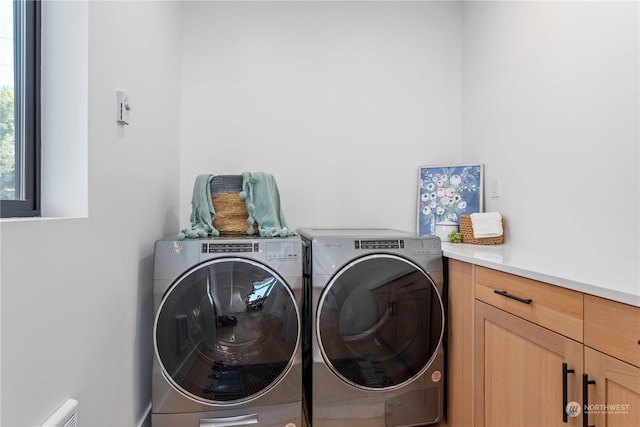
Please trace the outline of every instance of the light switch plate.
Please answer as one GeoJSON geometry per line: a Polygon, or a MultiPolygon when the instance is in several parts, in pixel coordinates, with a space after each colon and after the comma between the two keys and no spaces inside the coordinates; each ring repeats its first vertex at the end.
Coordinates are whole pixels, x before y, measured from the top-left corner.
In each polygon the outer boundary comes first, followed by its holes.
{"type": "Polygon", "coordinates": [[[130,103],[129,96],[126,92],[118,90],[117,93],[117,119],[118,123],[127,125],[130,123],[130,119],[129,112],[131,108],[130,103]]]}
{"type": "Polygon", "coordinates": [[[489,180],[489,193],[491,198],[499,198],[501,195],[501,185],[500,178],[498,177],[494,177],[489,180]]]}

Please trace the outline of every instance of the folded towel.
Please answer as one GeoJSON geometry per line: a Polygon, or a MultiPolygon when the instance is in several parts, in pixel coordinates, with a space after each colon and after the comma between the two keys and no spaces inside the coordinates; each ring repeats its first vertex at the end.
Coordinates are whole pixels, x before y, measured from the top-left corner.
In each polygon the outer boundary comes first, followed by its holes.
{"type": "Polygon", "coordinates": [[[498,237],[503,235],[502,216],[499,212],[489,212],[487,213],[472,213],[470,216],[473,230],[474,238],[498,237]]]}

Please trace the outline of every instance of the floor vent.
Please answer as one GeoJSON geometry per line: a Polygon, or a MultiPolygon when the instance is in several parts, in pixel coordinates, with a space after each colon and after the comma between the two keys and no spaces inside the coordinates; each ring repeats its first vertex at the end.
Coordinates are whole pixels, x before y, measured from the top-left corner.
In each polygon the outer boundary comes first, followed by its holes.
{"type": "Polygon", "coordinates": [[[42,425],[41,427],[77,427],[77,413],[78,401],[74,399],[69,399],[57,409],[42,425]]]}

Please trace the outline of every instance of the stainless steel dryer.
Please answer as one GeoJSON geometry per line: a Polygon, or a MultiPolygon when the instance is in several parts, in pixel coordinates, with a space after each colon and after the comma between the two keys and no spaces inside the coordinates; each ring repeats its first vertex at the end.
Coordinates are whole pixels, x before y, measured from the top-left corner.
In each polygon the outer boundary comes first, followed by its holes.
{"type": "Polygon", "coordinates": [[[155,354],[152,379],[152,427],[211,427],[252,425],[270,427],[302,427],[301,329],[302,269],[301,238],[297,237],[260,239],[255,237],[221,238],[176,241],[162,240],[156,242],[154,282],[155,308],[154,338],[155,354]]]}
{"type": "Polygon", "coordinates": [[[304,344],[305,413],[313,427],[365,426],[378,427],[414,426],[435,423],[443,418],[444,382],[444,359],[443,340],[445,328],[445,313],[442,297],[444,281],[440,239],[433,236],[419,237],[412,233],[386,229],[356,229],[350,230],[300,229],[305,253],[305,287],[304,322],[308,337],[304,344]]]}

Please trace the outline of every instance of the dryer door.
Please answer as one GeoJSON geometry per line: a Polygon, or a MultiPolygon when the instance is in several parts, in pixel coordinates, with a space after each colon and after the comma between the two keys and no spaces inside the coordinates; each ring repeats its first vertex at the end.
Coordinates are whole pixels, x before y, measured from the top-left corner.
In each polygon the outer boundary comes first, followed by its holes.
{"type": "Polygon", "coordinates": [[[239,258],[218,258],[199,265],[179,277],[166,292],[159,306],[154,327],[154,341],[156,354],[164,375],[176,390],[196,401],[207,404],[237,403],[254,399],[267,391],[281,379],[291,366],[299,342],[300,319],[294,295],[281,277],[266,266],[255,261],[239,258]]]}
{"type": "Polygon", "coordinates": [[[398,256],[383,254],[371,254],[355,260],[338,271],[326,287],[320,299],[317,311],[316,332],[321,352],[327,364],[337,376],[353,386],[365,389],[390,389],[399,387],[416,377],[426,369],[434,358],[441,343],[444,330],[444,310],[441,298],[433,281],[417,264],[398,256]]]}

